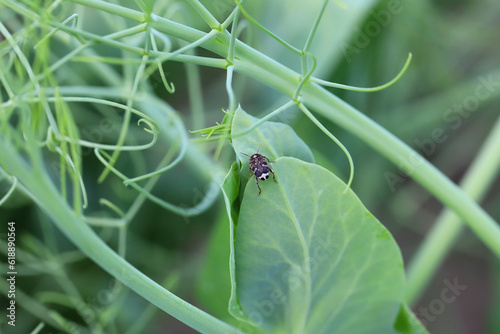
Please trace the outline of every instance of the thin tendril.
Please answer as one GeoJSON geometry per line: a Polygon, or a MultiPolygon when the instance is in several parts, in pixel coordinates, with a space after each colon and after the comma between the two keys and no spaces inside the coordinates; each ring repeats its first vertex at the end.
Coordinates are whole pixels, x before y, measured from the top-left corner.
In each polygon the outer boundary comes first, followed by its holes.
{"type": "Polygon", "coordinates": [[[339,146],[346,155],[348,159],[350,167],[350,174],[348,182],[344,193],[346,193],[350,187],[352,183],[354,176],[354,166],[352,158],[350,154],[343,144],[330,132],[322,125],[320,121],[316,119],[303,103],[299,101],[297,104],[298,106],[311,121],[323,132],[339,146]]]}

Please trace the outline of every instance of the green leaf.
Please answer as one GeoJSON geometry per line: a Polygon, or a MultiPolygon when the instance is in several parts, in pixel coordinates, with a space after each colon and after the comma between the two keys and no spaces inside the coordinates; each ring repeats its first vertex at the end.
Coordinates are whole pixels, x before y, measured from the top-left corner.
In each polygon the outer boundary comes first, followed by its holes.
{"type": "Polygon", "coordinates": [[[239,208],[238,194],[240,186],[239,183],[238,167],[237,163],[233,163],[229,172],[228,173],[221,186],[223,196],[226,208],[226,212],[229,219],[229,232],[227,235],[227,241],[230,247],[229,254],[229,267],[222,268],[222,270],[227,270],[231,283],[228,310],[233,317],[239,321],[239,327],[247,333],[254,333],[259,331],[253,324],[241,307],[236,294],[237,284],[235,278],[235,268],[234,243],[235,226],[237,224],[239,208]]]}
{"type": "Polygon", "coordinates": [[[228,318],[231,318],[228,312],[228,306],[231,290],[229,270],[229,254],[230,250],[229,243],[229,225],[227,215],[221,214],[210,236],[206,254],[203,263],[203,269],[200,274],[197,281],[196,291],[198,299],[202,304],[203,308],[207,310],[211,314],[224,321],[230,322],[228,318]]]}
{"type": "MultiPolygon", "coordinates": [[[[244,169],[248,170],[248,158],[240,153],[242,152],[250,155],[258,151],[270,159],[282,156],[293,156],[307,161],[314,162],[314,158],[310,149],[296,134],[292,128],[286,124],[268,121],[242,136],[237,136],[233,138],[232,143],[236,153],[243,160],[244,169]]],[[[234,228],[238,224],[240,203],[238,200],[239,182],[239,178],[237,170],[237,165],[234,163],[222,186],[223,195],[226,203],[227,214],[231,217],[230,228],[230,267],[232,290],[229,306],[230,313],[236,318],[243,322],[249,323],[244,330],[248,332],[256,332],[257,330],[251,325],[252,321],[241,307],[236,293],[237,289],[237,282],[235,278],[234,237],[234,228]]],[[[253,125],[260,120],[248,114],[239,106],[234,115],[231,127],[231,133],[236,134],[245,132],[253,125]]],[[[244,175],[243,179],[248,178],[244,175]]]]}
{"type": "MultiPolygon", "coordinates": [[[[298,137],[294,131],[289,125],[282,123],[268,121],[260,125],[246,135],[233,138],[233,146],[238,156],[248,165],[248,159],[241,152],[251,155],[257,151],[272,160],[278,157],[286,156],[295,157],[302,160],[310,162],[314,162],[314,158],[311,151],[304,141],[298,137]]],[[[247,114],[244,110],[239,107],[234,114],[231,130],[232,133],[241,133],[249,128],[260,119],[258,119],[247,114]]]]}
{"type": "Polygon", "coordinates": [[[346,186],[341,180],[324,168],[292,158],[284,157],[278,159],[272,166],[279,182],[261,182],[262,193],[259,197],[255,185],[247,186],[242,200],[235,240],[235,255],[237,292],[240,304],[249,317],[259,327],[271,333],[389,333],[394,331],[393,326],[403,298],[404,280],[403,261],[398,247],[390,234],[362,204],[352,191],[344,192],[346,186]]]}
{"type": "Polygon", "coordinates": [[[407,305],[402,305],[394,326],[395,330],[399,333],[410,334],[429,334],[422,323],[418,319],[409,308],[407,305]]]}
{"type": "MultiPolygon", "coordinates": [[[[232,288],[230,303],[230,313],[241,321],[250,323],[267,332],[278,333],[395,333],[425,333],[423,327],[407,308],[401,307],[404,284],[403,264],[399,250],[388,231],[366,210],[351,190],[344,194],[345,184],[326,169],[287,156],[315,162],[311,151],[289,125],[267,121],[245,135],[233,137],[233,145],[236,153],[254,154],[257,150],[275,162],[270,164],[276,173],[278,182],[260,181],[262,192],[260,197],[253,178],[241,197],[238,193],[239,186],[236,163],[232,167],[222,186],[227,212],[230,217],[230,268],[232,288]]],[[[231,130],[233,134],[242,133],[259,121],[238,108],[233,119],[231,130]]],[[[245,331],[255,333],[258,329],[245,326],[245,331]]],[[[241,160],[248,166],[248,158],[240,155],[241,160]]]]}

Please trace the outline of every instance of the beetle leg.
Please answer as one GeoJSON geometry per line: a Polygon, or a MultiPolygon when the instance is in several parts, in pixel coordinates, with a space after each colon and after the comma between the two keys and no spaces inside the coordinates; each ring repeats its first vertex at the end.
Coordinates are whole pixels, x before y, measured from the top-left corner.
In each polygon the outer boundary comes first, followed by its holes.
{"type": "Polygon", "coordinates": [[[259,178],[255,177],[256,183],[259,190],[259,192],[258,196],[260,196],[261,192],[261,189],[259,185],[258,179],[259,178]]]}
{"type": "Polygon", "coordinates": [[[277,184],[276,178],[275,180],[275,175],[274,171],[270,168],[269,168],[271,172],[273,175],[273,179],[277,184]]]}

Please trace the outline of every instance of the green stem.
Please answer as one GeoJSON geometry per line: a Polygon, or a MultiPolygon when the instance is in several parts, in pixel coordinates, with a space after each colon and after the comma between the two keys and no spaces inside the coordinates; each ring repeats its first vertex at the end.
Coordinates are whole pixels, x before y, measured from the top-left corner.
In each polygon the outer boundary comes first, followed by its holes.
{"type": "Polygon", "coordinates": [[[321,8],[314,22],[313,26],[310,31],[304,47],[302,51],[305,53],[309,51],[310,47],[311,44],[313,40],[318,27],[324,13],[329,0],[324,0],[321,8]]]}
{"type": "MultiPolygon", "coordinates": [[[[0,140],[2,150],[0,150],[0,164],[6,172],[15,174],[28,192],[40,207],[78,248],[110,274],[152,303],[189,326],[203,333],[241,333],[239,330],[213,317],[176,296],[152,280],[134,267],[105,244],[83,220],[81,216],[77,216],[66,203],[62,201],[59,193],[41,166],[33,169],[28,166],[25,161],[21,159],[15,148],[2,136],[0,140]]],[[[41,157],[35,156],[36,161],[41,157]]]]}
{"type": "Polygon", "coordinates": [[[406,173],[418,182],[463,219],[476,234],[496,255],[500,258],[500,227],[482,208],[469,197],[455,184],[435,167],[411,148],[372,120],[325,90],[315,85],[307,85],[302,90],[304,102],[314,108],[318,113],[355,134],[398,166],[404,168],[406,173]]]}
{"type": "MultiPolygon", "coordinates": [[[[409,305],[415,302],[418,297],[426,286],[439,265],[444,259],[463,229],[464,225],[458,216],[449,210],[444,210],[438,218],[431,231],[427,236],[424,242],[410,263],[407,276],[408,286],[406,293],[406,301],[409,305]]],[[[500,169],[500,119],[499,117],[489,136],[461,182],[461,186],[464,192],[468,194],[471,198],[479,202],[483,199],[486,193],[491,186],[500,169]]]]}
{"type": "Polygon", "coordinates": [[[198,0],[186,0],[196,11],[203,19],[209,26],[212,29],[220,29],[221,24],[218,21],[198,0]]]}
{"type": "Polygon", "coordinates": [[[205,125],[205,114],[206,116],[204,99],[202,87],[202,82],[199,67],[193,64],[189,63],[185,63],[184,66],[185,66],[188,89],[189,106],[192,117],[192,123],[191,125],[193,129],[198,129],[205,125]]]}

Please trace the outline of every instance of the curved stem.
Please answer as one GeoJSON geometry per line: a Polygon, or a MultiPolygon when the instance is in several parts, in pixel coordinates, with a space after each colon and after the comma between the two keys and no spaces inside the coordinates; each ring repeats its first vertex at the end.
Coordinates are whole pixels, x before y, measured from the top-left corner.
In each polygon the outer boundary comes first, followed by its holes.
{"type": "MultiPolygon", "coordinates": [[[[457,238],[463,229],[464,225],[458,216],[449,210],[444,210],[437,219],[431,231],[426,237],[424,242],[410,263],[407,270],[407,280],[406,301],[409,305],[413,304],[429,282],[438,267],[452,247],[457,238]]],[[[494,180],[500,169],[500,119],[499,117],[480,151],[461,182],[462,189],[473,199],[479,202],[483,198],[490,187],[494,184],[494,180]]]]}
{"type": "Polygon", "coordinates": [[[309,51],[310,47],[315,35],[320,22],[324,13],[329,0],[324,0],[322,5],[320,11],[319,11],[307,38],[303,51],[305,53],[309,51]]]}
{"type": "Polygon", "coordinates": [[[482,208],[469,197],[455,184],[434,166],[415,151],[392,134],[369,118],[338,98],[316,85],[310,85],[303,88],[302,93],[304,102],[313,108],[318,113],[348,130],[356,135],[394,163],[404,169],[406,173],[418,182],[464,220],[476,234],[496,255],[500,258],[500,227],[482,208]]]}
{"type": "Polygon", "coordinates": [[[6,174],[14,171],[19,180],[32,198],[45,212],[74,244],[96,263],[127,286],[161,309],[200,332],[207,333],[242,333],[239,330],[213,317],[176,296],[149,278],[121,257],[99,238],[91,228],[84,222],[82,217],[75,214],[67,204],[63,202],[57,190],[41,166],[37,168],[30,168],[20,156],[14,147],[2,136],[0,140],[2,150],[0,150],[0,164],[3,168],[2,172],[6,174]]]}
{"type": "Polygon", "coordinates": [[[216,18],[197,0],[187,0],[187,1],[196,11],[200,16],[207,24],[211,29],[218,29],[220,28],[220,24],[216,18]]]}

